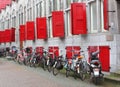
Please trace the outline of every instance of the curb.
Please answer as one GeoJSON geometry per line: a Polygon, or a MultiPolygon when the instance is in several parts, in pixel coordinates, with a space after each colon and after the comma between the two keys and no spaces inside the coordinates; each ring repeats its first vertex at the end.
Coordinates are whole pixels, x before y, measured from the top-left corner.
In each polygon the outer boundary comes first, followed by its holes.
{"type": "Polygon", "coordinates": [[[104,76],[104,80],[109,82],[112,81],[112,82],[120,84],[120,78],[115,77],[111,76],[104,76]]]}

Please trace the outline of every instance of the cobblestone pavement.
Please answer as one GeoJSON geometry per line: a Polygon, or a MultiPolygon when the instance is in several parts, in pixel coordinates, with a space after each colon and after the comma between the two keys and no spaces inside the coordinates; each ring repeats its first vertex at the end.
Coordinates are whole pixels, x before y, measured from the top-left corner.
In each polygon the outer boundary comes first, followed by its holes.
{"type": "MultiPolygon", "coordinates": [[[[66,78],[65,75],[60,74],[56,76],[53,76],[52,73],[46,72],[48,71],[43,71],[43,69],[39,68],[32,68],[22,65],[20,65],[12,61],[9,61],[5,59],[1,59],[0,57],[0,87],[96,87],[93,83],[92,83],[89,81],[82,81],[79,79],[76,80],[72,77],[66,78]]],[[[98,87],[110,87],[108,86],[99,85],[99,86],[96,86],[98,87]]]]}

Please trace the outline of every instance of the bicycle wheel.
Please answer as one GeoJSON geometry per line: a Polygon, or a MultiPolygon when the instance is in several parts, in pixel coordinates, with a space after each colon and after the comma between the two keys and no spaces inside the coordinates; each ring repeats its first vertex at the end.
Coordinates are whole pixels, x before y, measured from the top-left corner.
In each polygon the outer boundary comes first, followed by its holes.
{"type": "Polygon", "coordinates": [[[82,81],[85,80],[86,76],[86,73],[84,71],[84,66],[82,62],[80,64],[80,68],[79,66],[80,70],[80,74],[79,74],[82,81]]]}
{"type": "Polygon", "coordinates": [[[51,66],[52,65],[48,64],[47,68],[50,73],[51,71],[51,66]]]}
{"type": "Polygon", "coordinates": [[[56,76],[59,72],[59,70],[58,69],[54,67],[53,70],[53,75],[56,76]]]}
{"type": "Polygon", "coordinates": [[[70,66],[71,68],[70,64],[68,64],[66,70],[66,77],[69,77],[70,75],[70,66]]]}
{"type": "Polygon", "coordinates": [[[66,68],[66,77],[69,77],[70,75],[70,70],[67,70],[66,68]]]}
{"type": "Polygon", "coordinates": [[[42,67],[45,72],[46,69],[46,60],[44,59],[42,59],[42,67]]]}

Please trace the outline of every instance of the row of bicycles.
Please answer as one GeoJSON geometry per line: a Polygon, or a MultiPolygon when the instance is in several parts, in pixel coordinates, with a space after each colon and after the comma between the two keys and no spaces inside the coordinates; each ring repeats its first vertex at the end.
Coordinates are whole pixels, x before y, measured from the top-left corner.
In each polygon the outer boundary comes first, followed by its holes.
{"type": "Polygon", "coordinates": [[[43,49],[42,47],[41,51],[42,50],[41,52],[37,52],[36,49],[32,50],[30,48],[26,48],[24,49],[23,49],[19,51],[14,49],[14,51],[8,52],[6,53],[11,54],[12,54],[12,57],[14,61],[20,63],[18,64],[23,64],[27,66],[34,67],[39,67],[39,66],[43,68],[44,71],[48,70],[48,71],[53,73],[54,76],[59,75],[57,74],[61,72],[59,71],[63,71],[66,75],[66,77],[72,76],[70,75],[72,74],[75,79],[78,78],[80,78],[82,81],[85,80],[87,75],[90,75],[90,79],[92,76],[92,80],[96,83],[94,84],[98,84],[98,83],[102,78],[103,80],[103,73],[101,71],[101,64],[99,60],[99,58],[97,58],[97,56],[99,53],[99,51],[98,51],[91,53],[91,59],[94,59],[89,62],[91,63],[88,63],[85,57],[85,52],[83,51],[78,51],[78,49],[76,53],[76,50],[69,50],[74,53],[76,54],[73,54],[72,58],[69,58],[63,57],[63,55],[58,56],[55,54],[56,50],[52,52],[47,51],[50,49],[43,49]]]}
{"type": "MultiPolygon", "coordinates": [[[[16,55],[16,57],[14,57],[14,61],[19,62],[17,63],[22,64],[32,67],[36,67],[41,66],[44,70],[48,70],[50,73],[51,71],[54,73],[52,74],[56,76],[60,71],[61,70],[65,69],[66,71],[66,77],[69,77],[71,72],[75,73],[74,74],[74,78],[77,78],[78,76],[82,79],[80,80],[84,80],[87,73],[87,62],[88,61],[84,60],[84,56],[83,55],[75,54],[74,54],[73,58],[67,59],[69,58],[64,58],[63,55],[57,56],[56,57],[55,52],[51,53],[52,52],[48,52],[48,50],[42,49],[43,51],[43,53],[37,53],[35,49],[33,52],[31,52],[27,49],[23,50],[16,55]]],[[[73,49],[72,51],[74,51],[73,49]]],[[[83,52],[82,50],[81,52],[83,52]]]]}

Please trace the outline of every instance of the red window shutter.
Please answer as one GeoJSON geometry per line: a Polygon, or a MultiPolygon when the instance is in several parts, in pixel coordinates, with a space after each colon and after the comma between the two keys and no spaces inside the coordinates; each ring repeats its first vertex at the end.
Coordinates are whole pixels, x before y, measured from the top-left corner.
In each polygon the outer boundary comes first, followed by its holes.
{"type": "Polygon", "coordinates": [[[105,30],[109,30],[109,23],[108,10],[108,0],[104,0],[104,28],[105,30]]]}
{"type": "Polygon", "coordinates": [[[50,46],[49,49],[49,53],[52,58],[53,58],[53,50],[54,48],[50,46]]]}
{"type": "Polygon", "coordinates": [[[56,11],[52,12],[52,23],[53,33],[53,37],[64,37],[64,20],[63,11],[56,11]]]}
{"type": "Polygon", "coordinates": [[[77,54],[80,55],[80,48],[81,50],[80,46],[73,46],[73,51],[74,49],[73,54],[77,54]]]}
{"type": "Polygon", "coordinates": [[[97,46],[89,46],[88,49],[88,54],[89,56],[88,61],[90,62],[91,53],[96,51],[100,48],[97,46]]]}
{"type": "Polygon", "coordinates": [[[101,46],[99,47],[100,51],[99,56],[101,64],[102,64],[102,70],[105,71],[109,72],[110,68],[110,55],[109,46],[101,46]]]}
{"type": "Polygon", "coordinates": [[[72,57],[72,46],[67,46],[66,49],[66,57],[67,59],[71,59],[72,57]]]}
{"type": "Polygon", "coordinates": [[[71,21],[72,27],[72,34],[75,35],[82,34],[86,34],[87,32],[87,28],[86,15],[86,4],[84,3],[72,3],[71,6],[71,19],[72,23],[71,21]]]}
{"type": "Polygon", "coordinates": [[[37,38],[40,39],[47,39],[47,24],[46,17],[42,17],[44,18],[37,18],[36,20],[37,34],[37,38]]]}
{"type": "Polygon", "coordinates": [[[6,35],[4,35],[5,41],[6,42],[8,42],[8,36],[9,38],[8,30],[6,29],[4,34],[6,35]]]}
{"type": "Polygon", "coordinates": [[[2,43],[2,39],[1,41],[2,37],[2,31],[0,31],[0,43],[2,43]]]}
{"type": "Polygon", "coordinates": [[[3,0],[7,2],[4,4],[9,5],[12,3],[12,0],[3,0]]]}
{"type": "Polygon", "coordinates": [[[43,55],[43,47],[36,47],[36,53],[40,53],[38,54],[43,55]]]}
{"type": "Polygon", "coordinates": [[[58,57],[59,55],[59,47],[55,46],[53,50],[54,54],[54,56],[58,57]]]}
{"type": "Polygon", "coordinates": [[[6,42],[11,42],[11,30],[7,29],[6,29],[5,33],[6,31],[5,37],[6,35],[6,42]]]}
{"type": "Polygon", "coordinates": [[[54,56],[58,57],[59,55],[59,47],[55,46],[50,46],[49,48],[49,52],[52,58],[56,57],[54,56]]]}
{"type": "Polygon", "coordinates": [[[1,42],[4,43],[5,39],[4,34],[5,36],[5,31],[1,31],[2,35],[1,33],[1,42]]]}
{"type": "Polygon", "coordinates": [[[27,22],[26,26],[27,36],[27,40],[34,40],[35,39],[34,30],[34,22],[32,21],[28,21],[30,22],[27,22]]]}
{"type": "Polygon", "coordinates": [[[12,28],[11,31],[11,41],[14,42],[15,42],[15,28],[12,28]]]}
{"type": "Polygon", "coordinates": [[[20,41],[24,41],[26,36],[25,35],[25,25],[20,25],[20,41]]]}
{"type": "Polygon", "coordinates": [[[11,42],[11,30],[9,28],[8,33],[8,42],[11,42]]]}

